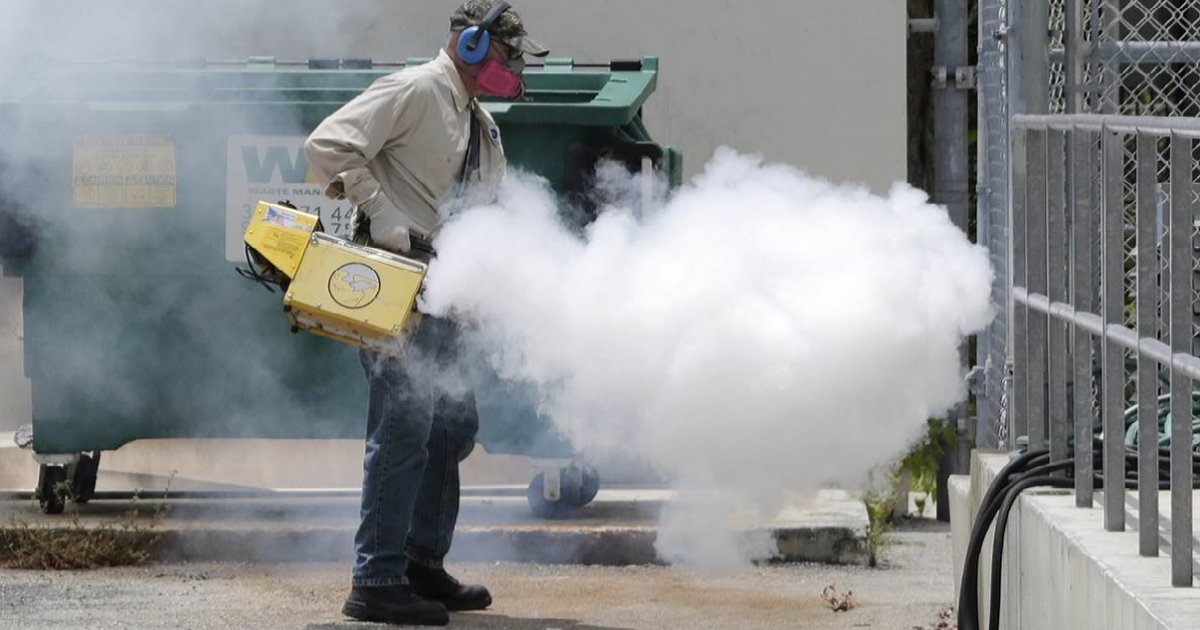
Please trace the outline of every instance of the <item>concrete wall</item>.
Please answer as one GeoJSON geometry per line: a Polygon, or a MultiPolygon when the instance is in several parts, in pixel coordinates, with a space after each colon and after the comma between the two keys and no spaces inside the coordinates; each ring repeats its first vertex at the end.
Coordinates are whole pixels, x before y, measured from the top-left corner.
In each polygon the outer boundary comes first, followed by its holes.
{"type": "MultiPolygon", "coordinates": [[[[1002,600],[1000,629],[1055,630],[1066,628],[1086,628],[1090,630],[1158,630],[1195,628],[1200,615],[1200,590],[1171,587],[1170,556],[1165,550],[1156,558],[1139,557],[1136,531],[1130,526],[1123,532],[1104,531],[1102,507],[1076,509],[1073,494],[1064,491],[1032,490],[1026,492],[1013,509],[1005,539],[1004,564],[1000,593],[1002,600]]],[[[962,571],[971,524],[983,493],[1007,460],[1004,456],[990,455],[977,460],[971,479],[958,478],[951,485],[953,548],[957,570],[962,571]]],[[[986,622],[991,554],[983,553],[980,608],[986,622]]],[[[1159,502],[1169,510],[1169,496],[1164,492],[1159,502]]],[[[990,539],[983,548],[990,551],[990,539]]]]}

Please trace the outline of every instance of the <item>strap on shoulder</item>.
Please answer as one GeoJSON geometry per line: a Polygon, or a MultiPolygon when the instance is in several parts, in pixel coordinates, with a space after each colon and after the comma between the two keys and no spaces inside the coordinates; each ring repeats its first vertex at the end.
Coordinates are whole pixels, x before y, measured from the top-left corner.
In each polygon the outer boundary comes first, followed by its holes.
{"type": "Polygon", "coordinates": [[[460,183],[465,183],[469,182],[470,177],[478,171],[480,166],[480,146],[481,126],[473,106],[471,114],[470,135],[467,150],[459,178],[460,183]]]}

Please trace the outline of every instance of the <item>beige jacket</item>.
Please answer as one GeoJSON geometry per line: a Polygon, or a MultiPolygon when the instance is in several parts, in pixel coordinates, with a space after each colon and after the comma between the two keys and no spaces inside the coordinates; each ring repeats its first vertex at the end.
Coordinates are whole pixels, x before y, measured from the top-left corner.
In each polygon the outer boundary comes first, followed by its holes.
{"type": "Polygon", "coordinates": [[[325,195],[360,205],[378,193],[384,194],[401,213],[394,219],[408,227],[433,235],[444,218],[448,202],[456,200],[469,204],[490,202],[507,169],[499,130],[490,114],[469,97],[451,58],[442,50],[434,60],[380,78],[320,124],[305,142],[305,152],[311,169],[327,183],[325,195]],[[459,191],[458,181],[468,145],[472,111],[481,123],[479,170],[463,197],[456,197],[459,191]],[[343,184],[344,194],[333,188],[338,181],[343,184]]]}

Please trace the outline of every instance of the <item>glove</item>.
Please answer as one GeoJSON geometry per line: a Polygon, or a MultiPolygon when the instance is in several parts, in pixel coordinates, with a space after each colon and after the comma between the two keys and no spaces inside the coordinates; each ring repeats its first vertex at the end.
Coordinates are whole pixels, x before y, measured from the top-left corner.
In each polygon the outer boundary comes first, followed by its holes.
{"type": "Polygon", "coordinates": [[[410,232],[403,214],[381,190],[369,199],[360,204],[359,208],[370,221],[370,234],[372,241],[385,248],[397,252],[407,254],[411,249],[410,232]]]}

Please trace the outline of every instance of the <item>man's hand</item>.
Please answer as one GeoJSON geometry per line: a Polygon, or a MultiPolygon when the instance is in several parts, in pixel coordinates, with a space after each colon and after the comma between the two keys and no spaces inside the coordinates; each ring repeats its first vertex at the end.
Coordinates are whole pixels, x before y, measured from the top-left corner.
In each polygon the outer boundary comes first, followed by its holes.
{"type": "Polygon", "coordinates": [[[381,190],[380,192],[361,204],[360,208],[370,221],[370,235],[373,241],[387,249],[406,254],[410,252],[411,246],[410,234],[405,218],[401,212],[381,190]]]}

